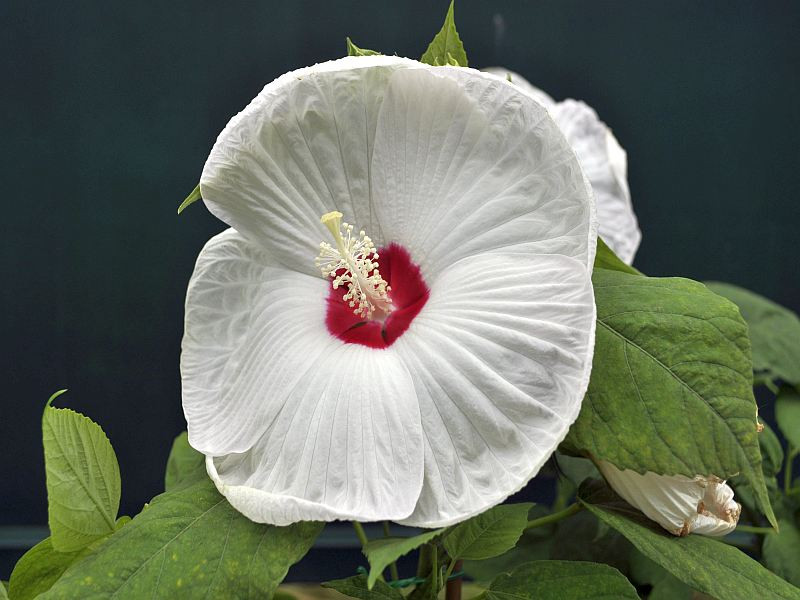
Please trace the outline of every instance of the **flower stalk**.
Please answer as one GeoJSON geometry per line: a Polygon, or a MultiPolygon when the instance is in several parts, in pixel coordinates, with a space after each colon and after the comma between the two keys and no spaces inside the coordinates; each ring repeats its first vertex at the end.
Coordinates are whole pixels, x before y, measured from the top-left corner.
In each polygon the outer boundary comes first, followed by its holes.
{"type": "Polygon", "coordinates": [[[525,528],[527,530],[539,527],[560,521],[582,510],[583,506],[577,503],[573,503],[564,509],[560,511],[529,521],[525,528]]]}

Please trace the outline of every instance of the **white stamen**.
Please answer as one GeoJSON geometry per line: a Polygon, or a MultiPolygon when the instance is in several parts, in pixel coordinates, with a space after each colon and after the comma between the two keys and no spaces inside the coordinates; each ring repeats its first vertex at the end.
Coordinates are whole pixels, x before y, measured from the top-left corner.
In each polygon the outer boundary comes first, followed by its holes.
{"type": "Polygon", "coordinates": [[[324,277],[331,277],[334,289],[345,286],[347,290],[342,299],[353,309],[354,314],[370,319],[375,311],[389,312],[391,308],[391,301],[387,295],[391,288],[380,275],[377,260],[379,256],[371,239],[361,230],[357,238],[353,236],[353,226],[341,221],[343,214],[337,211],[332,211],[322,216],[321,221],[330,231],[336,243],[336,248],[326,242],[321,242],[319,255],[314,261],[324,277]]]}

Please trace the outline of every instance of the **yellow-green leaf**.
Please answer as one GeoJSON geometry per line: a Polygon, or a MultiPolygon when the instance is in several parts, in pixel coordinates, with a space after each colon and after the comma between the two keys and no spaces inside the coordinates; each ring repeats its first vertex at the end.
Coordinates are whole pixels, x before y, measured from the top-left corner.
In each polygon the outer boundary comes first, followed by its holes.
{"type": "Polygon", "coordinates": [[[434,66],[451,65],[466,67],[468,63],[466,53],[462,42],[456,29],[454,18],[454,1],[451,1],[442,28],[436,35],[420,59],[421,62],[434,66]]]}

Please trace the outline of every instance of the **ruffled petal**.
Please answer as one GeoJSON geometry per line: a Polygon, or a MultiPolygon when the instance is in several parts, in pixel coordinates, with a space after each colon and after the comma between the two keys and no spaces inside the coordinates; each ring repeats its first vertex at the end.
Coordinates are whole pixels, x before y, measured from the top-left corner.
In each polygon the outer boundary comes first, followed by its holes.
{"type": "Polygon", "coordinates": [[[592,186],[597,210],[599,234],[621,259],[628,264],[632,263],[641,240],[641,233],[632,205],[627,180],[627,160],[626,155],[611,131],[598,117],[594,110],[582,102],[568,99],[551,108],[551,113],[576,153],[583,169],[592,186]]]}
{"type": "Polygon", "coordinates": [[[591,193],[572,150],[545,109],[525,94],[497,77],[465,68],[441,67],[435,69],[400,69],[391,76],[378,121],[372,165],[373,187],[380,224],[386,242],[397,241],[407,247],[428,281],[432,281],[450,265],[463,258],[487,252],[510,251],[540,254],[560,254],[590,265],[594,257],[595,223],[591,193]]]}
{"type": "Polygon", "coordinates": [[[710,536],[725,536],[736,528],[742,507],[733,500],[734,494],[732,489],[716,477],[693,477],[660,475],[652,472],[641,474],[631,470],[623,470],[606,461],[599,460],[597,466],[612,488],[626,501],[674,535],[683,536],[693,533],[710,536]]]}
{"type": "Polygon", "coordinates": [[[320,241],[328,238],[329,234],[318,220],[321,215],[332,210],[340,210],[348,220],[367,230],[376,241],[380,241],[380,230],[374,217],[373,194],[369,169],[378,112],[388,79],[397,68],[420,63],[396,57],[372,56],[346,58],[287,73],[266,86],[250,104],[230,121],[215,143],[202,173],[200,185],[203,199],[211,212],[236,229],[252,242],[263,246],[280,262],[295,270],[317,274],[313,262],[320,241]]]}
{"type": "Polygon", "coordinates": [[[534,86],[527,80],[518,73],[502,67],[489,67],[482,70],[488,73],[490,73],[503,79],[509,81],[533,97],[539,103],[548,108],[556,104],[556,102],[552,97],[542,90],[534,86]]]}
{"type": "Polygon", "coordinates": [[[262,249],[246,240],[232,228],[210,239],[200,254],[187,291],[184,336],[182,343],[181,366],[184,411],[191,445],[205,454],[216,455],[246,451],[257,441],[318,360],[341,343],[331,338],[325,327],[325,299],[329,284],[324,280],[288,270],[277,263],[262,249]]]}
{"type": "Polygon", "coordinates": [[[394,352],[375,352],[363,346],[345,344],[329,335],[324,322],[328,281],[288,270],[232,229],[211,239],[201,253],[187,293],[185,332],[181,360],[183,402],[191,445],[206,454],[209,474],[234,507],[255,521],[282,525],[301,520],[356,519],[360,520],[399,519],[411,513],[421,490],[423,461],[420,415],[411,377],[394,352]]]}
{"type": "Polygon", "coordinates": [[[432,284],[430,300],[405,334],[393,345],[413,375],[421,412],[425,451],[425,479],[418,506],[404,524],[427,527],[450,525],[491,507],[520,489],[533,477],[564,437],[577,416],[590,374],[594,337],[595,310],[589,272],[581,261],[561,256],[491,253],[464,259],[453,265],[432,284]]]}

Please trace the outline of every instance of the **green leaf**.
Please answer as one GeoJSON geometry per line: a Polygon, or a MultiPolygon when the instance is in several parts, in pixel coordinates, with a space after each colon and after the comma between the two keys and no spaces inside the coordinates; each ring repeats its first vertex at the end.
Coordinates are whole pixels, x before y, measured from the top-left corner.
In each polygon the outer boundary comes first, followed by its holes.
{"type": "Polygon", "coordinates": [[[92,542],[113,532],[120,500],[120,475],[117,460],[111,444],[101,428],[87,417],[68,409],[53,408],[50,403],[64,391],[53,394],[45,407],[42,422],[48,501],[48,513],[53,549],[63,552],[70,552],[82,549],[92,542]]]}
{"type": "Polygon", "coordinates": [[[192,481],[206,476],[205,461],[204,455],[194,449],[189,445],[187,432],[183,432],[174,439],[170,454],[167,463],[165,478],[165,489],[168,491],[175,488],[179,484],[188,481],[192,481]]]}
{"type": "Polygon", "coordinates": [[[0,584],[0,600],[8,600],[8,593],[6,587],[5,582],[2,582],[2,584],[0,584]]]}
{"type": "Polygon", "coordinates": [[[770,533],[765,536],[762,550],[764,563],[769,569],[795,586],[800,587],[800,532],[792,521],[781,519],[779,523],[779,533],[770,533]]]}
{"type": "Polygon", "coordinates": [[[381,55],[381,53],[373,50],[365,49],[360,48],[353,43],[348,36],[346,39],[346,44],[348,56],[364,56],[381,55]]]}
{"type": "Polygon", "coordinates": [[[70,567],[62,577],[40,600],[113,597],[122,600],[190,598],[239,598],[270,597],[285,576],[290,566],[304,556],[323,527],[323,523],[298,523],[284,528],[254,523],[236,511],[218,492],[209,479],[202,479],[156,497],[145,510],[103,543],[97,550],[70,567]]]}
{"type": "Polygon", "coordinates": [[[707,537],[696,535],[677,537],[670,535],[622,500],[607,487],[595,481],[581,487],[579,496],[584,506],[602,521],[622,534],[643,554],[689,586],[711,595],[719,600],[739,600],[743,598],[758,598],[762,600],[776,598],[800,600],[800,590],[789,584],[734,547],[707,537]]]}
{"type": "Polygon", "coordinates": [[[740,473],[751,483],[762,510],[773,525],[775,521],[762,473],[747,327],[735,305],[694,281],[677,278],[652,278],[604,269],[594,269],[593,280],[597,310],[597,328],[593,369],[590,382],[578,419],[570,429],[564,448],[611,462],[619,468],[670,475],[730,477],[740,473]]]}
{"type": "Polygon", "coordinates": [[[382,581],[378,581],[372,586],[368,586],[366,575],[362,574],[344,579],[329,581],[321,584],[322,587],[332,589],[347,596],[364,600],[402,600],[403,596],[399,591],[391,587],[382,581]]]}
{"type": "Polygon", "coordinates": [[[442,28],[436,35],[420,59],[421,62],[431,65],[438,66],[450,64],[464,67],[468,66],[467,56],[462,42],[456,29],[454,19],[454,0],[451,0],[442,28]]]}
{"type": "Polygon", "coordinates": [[[481,560],[501,555],[514,547],[519,540],[528,522],[528,515],[533,503],[521,503],[496,506],[455,526],[443,539],[444,548],[452,559],[481,560]]]}
{"type": "Polygon", "coordinates": [[[10,577],[9,594],[15,600],[32,600],[49,589],[62,575],[68,567],[87,551],[83,550],[74,552],[59,552],[53,549],[49,536],[34,546],[23,555],[16,564],[10,577]]]}
{"type": "Polygon", "coordinates": [[[775,410],[775,414],[778,425],[781,431],[785,437],[794,448],[800,448],[800,393],[789,388],[783,388],[780,393],[776,401],[775,410]]]}
{"type": "Polygon", "coordinates": [[[557,453],[555,456],[560,471],[576,488],[587,478],[599,478],[602,477],[592,461],[586,458],[578,457],[557,453]]]}
{"type": "Polygon", "coordinates": [[[635,589],[625,577],[615,568],[599,563],[549,560],[551,561],[536,561],[524,564],[516,568],[510,573],[499,575],[491,584],[485,595],[486,600],[536,600],[548,598],[563,600],[624,599],[639,600],[635,589]]]}
{"type": "Polygon", "coordinates": [[[739,308],[744,319],[748,323],[752,348],[753,369],[769,378],[777,378],[793,385],[800,385],[800,319],[797,314],[759,295],[738,286],[719,282],[708,282],[707,286],[713,291],[733,301],[739,308]]]}
{"type": "Polygon", "coordinates": [[[559,560],[565,560],[595,562],[607,564],[612,567],[622,570],[627,569],[627,560],[632,550],[630,543],[620,534],[586,511],[581,511],[569,518],[559,522],[553,537],[552,551],[548,558],[559,560]]]}
{"type": "Polygon", "coordinates": [[[783,449],[779,440],[769,425],[763,422],[763,429],[759,435],[759,441],[762,457],[762,469],[765,477],[775,476],[780,471],[783,464],[784,454],[783,449]]]}
{"type": "Polygon", "coordinates": [[[370,590],[385,568],[402,556],[431,541],[447,529],[443,528],[425,532],[416,536],[407,538],[389,537],[370,541],[364,546],[363,551],[369,562],[370,570],[367,582],[370,590]]]}
{"type": "Polygon", "coordinates": [[[196,187],[192,191],[183,201],[179,206],[177,212],[179,215],[189,206],[201,198],[200,184],[198,183],[196,187]]]}
{"type": "Polygon", "coordinates": [[[644,275],[633,267],[624,263],[598,235],[596,253],[594,264],[594,268],[600,268],[610,270],[623,272],[636,275],[644,275]]]}
{"type": "Polygon", "coordinates": [[[652,589],[646,599],[650,600],[694,600],[695,593],[693,589],[682,582],[660,566],[639,552],[635,550],[630,555],[630,579],[638,584],[651,585],[652,589]]]}

